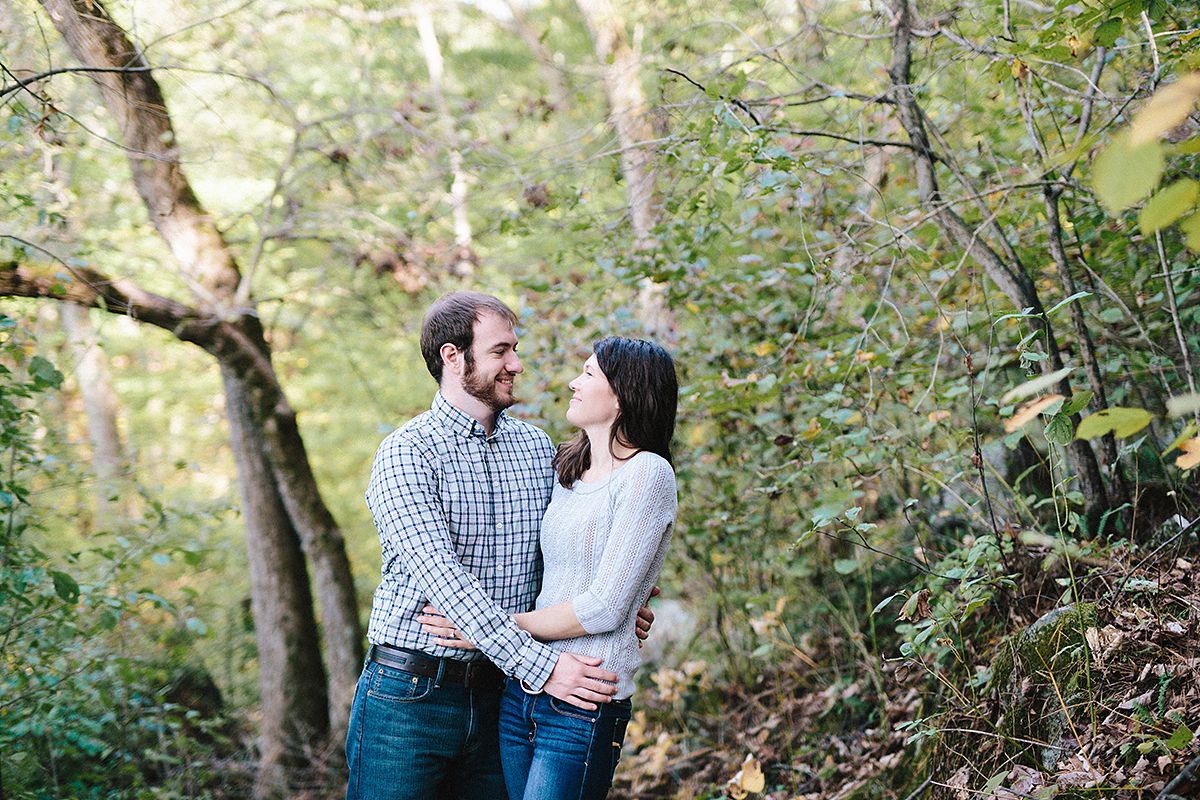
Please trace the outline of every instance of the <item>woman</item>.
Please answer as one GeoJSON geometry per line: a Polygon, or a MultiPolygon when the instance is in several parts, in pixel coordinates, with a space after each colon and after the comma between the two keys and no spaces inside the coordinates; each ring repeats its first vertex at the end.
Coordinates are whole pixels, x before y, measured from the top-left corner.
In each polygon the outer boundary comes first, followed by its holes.
{"type": "MultiPolygon", "coordinates": [[[[545,694],[527,692],[518,681],[510,680],[500,706],[501,759],[510,800],[555,800],[559,798],[604,798],[609,790],[630,715],[635,672],[640,663],[635,627],[638,608],[645,602],[660,572],[676,514],[676,487],[670,452],[679,393],[674,363],[664,348],[644,340],[610,337],[597,342],[580,375],[569,384],[573,394],[565,417],[581,430],[574,439],[560,446],[553,462],[559,479],[542,523],[543,584],[533,611],[513,616],[518,625],[559,650],[603,658],[603,667],[619,676],[613,700],[599,705],[581,700],[575,706],[545,694]]],[[[471,647],[444,617],[430,618],[425,628],[446,646],[471,647]]]]}

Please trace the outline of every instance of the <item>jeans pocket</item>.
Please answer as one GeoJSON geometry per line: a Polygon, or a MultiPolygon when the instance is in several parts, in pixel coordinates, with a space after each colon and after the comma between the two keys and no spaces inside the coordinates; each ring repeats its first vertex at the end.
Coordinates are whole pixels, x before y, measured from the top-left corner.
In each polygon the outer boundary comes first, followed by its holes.
{"type": "Polygon", "coordinates": [[[575,719],[580,720],[594,724],[601,714],[599,707],[594,711],[589,711],[578,707],[557,698],[548,695],[549,706],[557,714],[575,719]]]}
{"type": "Polygon", "coordinates": [[[434,678],[416,675],[404,671],[376,664],[375,673],[370,682],[366,695],[373,699],[394,702],[411,702],[423,699],[433,690],[434,678]]]}
{"type": "Polygon", "coordinates": [[[610,782],[611,783],[622,754],[623,743],[629,722],[629,718],[623,717],[617,717],[613,721],[611,740],[611,759],[610,782]]]}

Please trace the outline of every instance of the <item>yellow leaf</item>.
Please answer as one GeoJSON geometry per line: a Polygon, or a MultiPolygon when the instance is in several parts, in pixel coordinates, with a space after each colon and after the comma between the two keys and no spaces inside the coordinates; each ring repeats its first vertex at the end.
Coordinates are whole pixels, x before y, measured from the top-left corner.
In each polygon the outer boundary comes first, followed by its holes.
{"type": "Polygon", "coordinates": [[[810,440],[814,439],[821,433],[822,427],[819,421],[816,417],[812,417],[809,421],[808,427],[800,434],[803,439],[810,440]]]}
{"type": "Polygon", "coordinates": [[[1077,428],[1075,436],[1078,439],[1091,439],[1100,437],[1111,431],[1116,438],[1125,438],[1139,431],[1151,422],[1154,416],[1142,408],[1120,407],[1113,406],[1094,413],[1082,419],[1077,428]]]}
{"type": "Polygon", "coordinates": [[[935,423],[939,422],[942,420],[947,419],[951,416],[951,412],[944,409],[940,409],[929,413],[928,418],[930,422],[935,423]]]}
{"type": "Polygon", "coordinates": [[[1138,218],[1140,229],[1144,235],[1149,235],[1169,225],[1192,211],[1200,192],[1200,184],[1191,179],[1184,178],[1174,182],[1162,189],[1149,200],[1140,212],[1138,218]]]}
{"type": "Polygon", "coordinates": [[[1162,145],[1154,140],[1138,145],[1133,145],[1129,131],[1122,131],[1115,136],[1104,150],[1097,155],[1092,166],[1092,185],[1100,202],[1110,214],[1114,215],[1140,201],[1150,194],[1157,185],[1165,166],[1165,158],[1162,145]]]}
{"type": "Polygon", "coordinates": [[[1186,238],[1186,243],[1189,249],[1200,252],[1200,211],[1190,215],[1180,222],[1179,226],[1186,238]]]}
{"type": "Polygon", "coordinates": [[[1175,463],[1177,467],[1187,470],[1200,465],[1200,437],[1196,437],[1183,442],[1178,445],[1182,453],[1176,458],[1175,463]]]}
{"type": "Polygon", "coordinates": [[[1161,452],[1161,456],[1165,458],[1168,453],[1178,448],[1185,442],[1197,436],[1200,431],[1200,426],[1193,422],[1187,425],[1167,448],[1161,452]]]}
{"type": "Polygon", "coordinates": [[[757,759],[751,754],[747,754],[740,770],[727,782],[727,790],[730,797],[740,800],[746,798],[748,793],[761,793],[765,787],[765,776],[757,759]]]}
{"type": "Polygon", "coordinates": [[[1018,80],[1022,80],[1028,76],[1029,72],[1028,65],[1019,58],[1014,58],[1010,64],[1010,69],[1012,77],[1018,80]]]}
{"type": "Polygon", "coordinates": [[[1200,97],[1200,73],[1192,73],[1171,84],[1160,89],[1134,118],[1130,131],[1130,144],[1135,147],[1148,143],[1169,132],[1184,121],[1200,97]]]}
{"type": "Polygon", "coordinates": [[[1005,430],[1010,433],[1021,428],[1036,417],[1045,409],[1057,402],[1063,400],[1063,394],[1051,394],[1030,401],[1022,405],[1011,418],[1005,421],[1005,430]]]}
{"type": "Polygon", "coordinates": [[[764,357],[769,355],[778,350],[778,346],[772,342],[768,342],[764,341],[755,346],[754,353],[760,357],[764,357]]]}

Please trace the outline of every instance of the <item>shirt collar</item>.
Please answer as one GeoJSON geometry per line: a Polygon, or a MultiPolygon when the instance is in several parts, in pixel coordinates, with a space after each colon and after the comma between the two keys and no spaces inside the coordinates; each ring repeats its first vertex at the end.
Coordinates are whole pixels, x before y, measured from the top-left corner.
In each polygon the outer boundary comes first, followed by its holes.
{"type": "MultiPolygon", "coordinates": [[[[431,408],[432,414],[435,420],[462,437],[476,437],[485,438],[485,430],[481,424],[471,416],[455,406],[439,391],[435,396],[431,408]]],[[[492,436],[487,438],[494,439],[501,435],[511,423],[506,411],[502,410],[497,415],[492,436]]]]}

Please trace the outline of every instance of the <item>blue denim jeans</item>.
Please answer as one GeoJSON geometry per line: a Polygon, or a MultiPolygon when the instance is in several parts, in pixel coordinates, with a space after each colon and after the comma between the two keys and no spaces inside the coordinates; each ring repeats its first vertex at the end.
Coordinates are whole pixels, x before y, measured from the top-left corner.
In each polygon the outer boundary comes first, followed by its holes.
{"type": "Polygon", "coordinates": [[[500,746],[504,777],[510,800],[601,800],[606,797],[612,782],[631,712],[631,703],[627,700],[601,704],[597,711],[587,711],[545,694],[529,695],[522,690],[518,681],[509,680],[500,707],[500,746]]]}
{"type": "Polygon", "coordinates": [[[351,710],[346,746],[349,775],[346,800],[506,800],[498,749],[498,715],[500,689],[473,689],[452,685],[435,685],[435,680],[368,661],[360,677],[351,710]]]}

